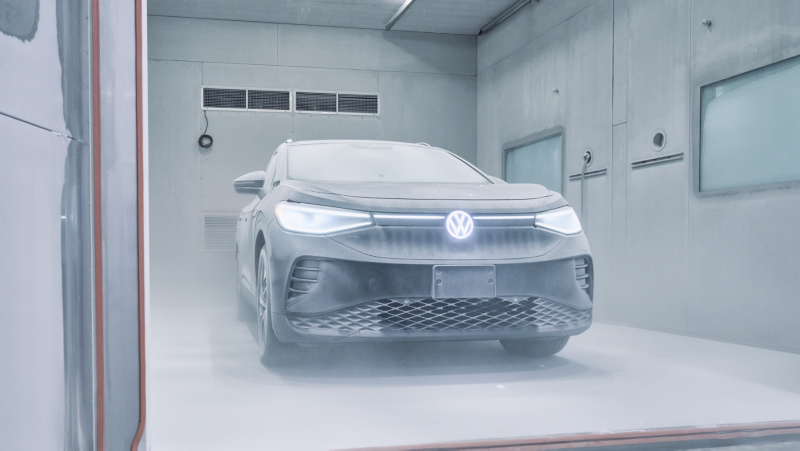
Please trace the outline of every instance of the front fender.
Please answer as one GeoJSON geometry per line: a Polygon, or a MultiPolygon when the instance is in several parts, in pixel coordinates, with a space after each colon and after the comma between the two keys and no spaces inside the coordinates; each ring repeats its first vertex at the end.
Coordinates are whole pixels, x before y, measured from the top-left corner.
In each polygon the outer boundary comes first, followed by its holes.
{"type": "MultiPolygon", "coordinates": [[[[272,275],[272,260],[273,262],[272,248],[267,230],[273,218],[268,218],[262,209],[259,209],[254,222],[255,226],[253,232],[253,250],[256,261],[257,262],[261,245],[265,246],[267,259],[268,273],[272,275]]],[[[274,310],[275,302],[272,293],[272,285],[273,287],[272,277],[270,277],[270,285],[269,289],[271,294],[270,301],[274,310]]],[[[255,281],[257,269],[253,269],[252,280],[255,281]]],[[[254,307],[257,306],[257,295],[254,302],[254,307]]],[[[257,264],[253,267],[258,268],[257,264]]]]}

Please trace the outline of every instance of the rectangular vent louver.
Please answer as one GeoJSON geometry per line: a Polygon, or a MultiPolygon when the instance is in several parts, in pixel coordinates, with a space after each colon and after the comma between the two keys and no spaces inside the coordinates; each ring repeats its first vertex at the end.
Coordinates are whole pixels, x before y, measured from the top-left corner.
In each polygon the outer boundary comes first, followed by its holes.
{"type": "Polygon", "coordinates": [[[378,114],[378,96],[376,95],[348,94],[338,94],[338,112],[343,113],[378,114]]]}
{"type": "Polygon", "coordinates": [[[235,109],[247,109],[247,91],[243,89],[206,88],[203,88],[203,108],[210,108],[235,109]]]}
{"type": "Polygon", "coordinates": [[[290,111],[290,91],[276,91],[254,90],[248,90],[248,109],[255,110],[267,110],[290,111]]]}
{"type": "Polygon", "coordinates": [[[203,213],[203,227],[204,251],[235,251],[236,232],[238,217],[238,213],[229,213],[216,212],[212,213],[203,213]]]}
{"type": "Polygon", "coordinates": [[[336,113],[337,111],[336,93],[305,92],[296,92],[296,111],[325,112],[336,113]]]}
{"type": "Polygon", "coordinates": [[[579,288],[581,289],[591,296],[590,287],[592,281],[590,279],[590,269],[588,263],[585,258],[577,258],[573,261],[575,262],[576,278],[579,288]]]}
{"type": "Polygon", "coordinates": [[[318,287],[319,283],[322,279],[323,265],[323,260],[303,259],[296,263],[292,271],[288,287],[288,297],[290,301],[298,297],[306,295],[312,292],[318,287]]]}

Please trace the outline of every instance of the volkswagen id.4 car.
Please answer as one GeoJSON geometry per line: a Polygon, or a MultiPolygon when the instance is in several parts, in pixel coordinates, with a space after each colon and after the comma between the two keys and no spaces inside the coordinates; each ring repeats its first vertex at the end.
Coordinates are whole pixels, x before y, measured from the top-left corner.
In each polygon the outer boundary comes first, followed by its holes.
{"type": "Polygon", "coordinates": [[[256,196],[240,213],[236,237],[238,290],[241,303],[251,303],[258,318],[258,337],[262,362],[268,365],[284,363],[296,345],[359,342],[497,340],[511,353],[534,357],[552,356],[563,348],[570,337],[586,330],[592,321],[593,263],[589,246],[576,214],[561,195],[536,184],[509,184],[488,175],[452,152],[427,145],[395,142],[337,140],[290,142],[281,144],[270,159],[265,171],[250,172],[234,181],[235,191],[256,196]]]}

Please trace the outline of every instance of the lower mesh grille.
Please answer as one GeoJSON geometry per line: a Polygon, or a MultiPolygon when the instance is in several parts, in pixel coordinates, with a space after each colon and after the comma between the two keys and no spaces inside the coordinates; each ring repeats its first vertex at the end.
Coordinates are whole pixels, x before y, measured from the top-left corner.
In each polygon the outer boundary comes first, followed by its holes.
{"type": "Polygon", "coordinates": [[[579,310],[537,297],[518,296],[520,297],[501,297],[478,299],[384,299],[370,302],[323,315],[311,317],[294,316],[289,318],[294,325],[301,328],[328,329],[347,331],[435,331],[458,330],[491,330],[549,326],[559,326],[591,320],[591,309],[579,310]]]}

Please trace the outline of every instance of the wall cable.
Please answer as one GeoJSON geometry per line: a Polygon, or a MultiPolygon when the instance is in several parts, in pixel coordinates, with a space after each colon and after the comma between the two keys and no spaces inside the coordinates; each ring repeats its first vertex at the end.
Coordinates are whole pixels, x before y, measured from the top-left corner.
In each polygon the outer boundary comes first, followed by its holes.
{"type": "Polygon", "coordinates": [[[199,137],[198,142],[201,148],[206,149],[210,148],[213,144],[213,138],[209,135],[206,134],[209,126],[209,122],[207,116],[207,110],[203,110],[206,122],[206,126],[203,134],[199,137]]]}

